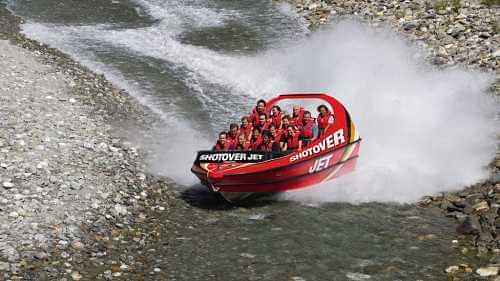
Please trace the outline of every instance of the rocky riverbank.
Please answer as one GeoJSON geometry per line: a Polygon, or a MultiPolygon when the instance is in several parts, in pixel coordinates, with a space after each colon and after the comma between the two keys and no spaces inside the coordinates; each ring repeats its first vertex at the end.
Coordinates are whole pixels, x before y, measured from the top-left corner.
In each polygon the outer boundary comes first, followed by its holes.
{"type": "MultiPolygon", "coordinates": [[[[491,93],[500,97],[500,1],[463,1],[459,0],[411,1],[379,1],[363,0],[359,1],[333,0],[318,1],[314,0],[294,0],[289,2],[307,20],[312,28],[346,16],[352,16],[376,27],[389,26],[419,46],[426,52],[428,60],[438,67],[468,67],[496,73],[496,80],[491,87],[491,93]]],[[[461,191],[423,198],[418,205],[427,207],[431,206],[441,208],[445,215],[458,221],[456,231],[470,245],[461,249],[464,255],[484,255],[492,252],[494,256],[488,270],[477,270],[477,275],[497,275],[500,262],[500,211],[500,152],[497,152],[490,166],[492,176],[488,181],[471,186],[461,191]]],[[[445,271],[453,276],[471,273],[472,269],[467,266],[452,265],[445,271]]]]}
{"type": "Polygon", "coordinates": [[[65,249],[72,248],[82,250],[87,248],[88,232],[102,232],[129,224],[138,205],[143,203],[148,195],[148,187],[155,186],[163,191],[167,189],[166,183],[146,175],[140,151],[120,136],[120,130],[139,125],[144,126],[143,121],[148,112],[125,93],[116,89],[100,75],[96,75],[58,51],[28,39],[18,33],[21,20],[11,15],[4,7],[0,7],[0,117],[0,280],[15,278],[17,273],[36,261],[48,260],[55,254],[67,258],[65,249]]]}

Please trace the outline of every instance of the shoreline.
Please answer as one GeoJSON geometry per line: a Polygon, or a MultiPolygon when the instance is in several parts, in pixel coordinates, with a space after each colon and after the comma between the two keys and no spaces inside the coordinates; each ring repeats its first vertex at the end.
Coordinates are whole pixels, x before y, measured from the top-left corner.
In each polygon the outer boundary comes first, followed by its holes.
{"type": "MultiPolygon", "coordinates": [[[[136,156],[137,150],[121,139],[119,133],[119,123],[125,122],[147,127],[145,119],[155,117],[124,91],[116,88],[101,75],[95,74],[62,52],[30,39],[19,33],[19,29],[22,19],[9,13],[0,4],[0,25],[8,28],[0,31],[0,39],[7,40],[36,55],[37,59],[54,68],[54,72],[72,77],[76,81],[71,91],[78,103],[87,108],[84,114],[88,116],[102,116],[102,123],[110,123],[116,126],[103,131],[105,141],[110,148],[106,157],[120,161],[114,158],[115,148],[126,157],[127,167],[114,171],[127,180],[123,183],[124,189],[116,189],[103,205],[95,211],[89,221],[83,222],[81,229],[84,235],[75,239],[61,239],[52,241],[52,245],[47,250],[29,249],[18,252],[19,258],[6,264],[0,260],[0,271],[8,265],[10,274],[14,274],[31,269],[22,262],[46,262],[51,255],[67,256],[69,252],[85,249],[95,243],[85,239],[98,239],[94,236],[113,236],[113,232],[144,219],[145,206],[157,206],[158,199],[150,198],[150,193],[158,194],[164,192],[161,197],[165,205],[156,209],[167,208],[171,202],[167,201],[173,196],[169,188],[170,183],[166,180],[149,175],[144,169],[141,152],[136,156]],[[92,234],[94,238],[87,238],[92,234]]],[[[417,206],[431,206],[445,210],[446,215],[453,214],[455,219],[464,227],[473,226],[469,232],[472,242],[488,239],[475,246],[497,253],[490,243],[499,241],[486,238],[480,238],[482,225],[474,224],[476,218],[481,222],[485,217],[488,224],[488,232],[490,226],[488,216],[498,209],[495,197],[490,198],[490,189],[496,194],[500,191],[500,184],[493,182],[479,184],[462,191],[440,196],[430,196],[423,199],[417,206]],[[487,196],[468,196],[485,190],[487,196]],[[465,214],[465,216],[458,216],[454,212],[465,214]],[[487,202],[487,208],[480,202],[487,202]]],[[[499,96],[498,77],[498,63],[496,63],[497,79],[493,91],[499,96]]],[[[496,169],[497,174],[499,170],[499,156],[497,152],[496,169]]],[[[77,281],[80,277],[73,272],[71,276],[77,281]]],[[[105,239],[98,242],[106,244],[110,241],[105,239]]],[[[458,269],[455,273],[466,270],[458,269]]],[[[75,259],[80,257],[76,254],[75,259]]]]}
{"type": "Polygon", "coordinates": [[[21,35],[19,27],[23,20],[12,14],[0,3],[0,48],[2,52],[2,62],[7,69],[0,76],[4,84],[2,100],[0,118],[0,164],[0,212],[6,215],[0,219],[0,279],[14,277],[26,270],[28,265],[38,262],[46,262],[56,256],[66,257],[68,248],[83,250],[92,246],[89,233],[104,233],[133,223],[137,217],[137,212],[147,201],[148,192],[153,188],[165,191],[164,201],[167,205],[170,195],[167,180],[148,174],[145,168],[144,153],[125,139],[121,133],[125,126],[141,127],[146,133],[150,119],[155,119],[152,113],[124,91],[117,88],[101,75],[94,73],[62,52],[21,35]]]}

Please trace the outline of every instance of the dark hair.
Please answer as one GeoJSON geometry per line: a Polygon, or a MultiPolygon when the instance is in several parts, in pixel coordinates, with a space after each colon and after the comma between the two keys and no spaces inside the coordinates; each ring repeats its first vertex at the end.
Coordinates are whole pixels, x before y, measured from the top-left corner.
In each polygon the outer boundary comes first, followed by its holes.
{"type": "Polygon", "coordinates": [[[320,112],[320,109],[323,108],[328,112],[329,110],[327,106],[323,104],[322,104],[317,107],[317,111],[320,112]]]}
{"type": "Polygon", "coordinates": [[[261,99],[257,101],[257,105],[261,103],[264,103],[264,106],[267,104],[265,100],[261,99]]]}
{"type": "Polygon", "coordinates": [[[271,138],[271,134],[268,130],[264,130],[262,133],[262,137],[268,136],[267,137],[271,138]]]}
{"type": "Polygon", "coordinates": [[[261,131],[258,127],[254,127],[252,131],[252,133],[255,132],[256,129],[260,134],[261,131]]]}
{"type": "Polygon", "coordinates": [[[223,135],[226,135],[227,137],[227,133],[224,131],[223,131],[219,133],[219,137],[223,135]]]}
{"type": "Polygon", "coordinates": [[[281,120],[286,119],[290,120],[291,118],[291,116],[287,114],[283,116],[282,118],[283,119],[281,120]]]}
{"type": "Polygon", "coordinates": [[[272,109],[275,108],[277,109],[277,111],[281,112],[281,109],[278,105],[274,105],[272,108],[272,109]]]}
{"type": "Polygon", "coordinates": [[[268,128],[270,129],[271,127],[276,128],[275,124],[271,123],[268,128]]]}
{"type": "Polygon", "coordinates": [[[311,115],[311,112],[307,111],[304,111],[303,114],[304,115],[308,114],[311,115]]]}
{"type": "Polygon", "coordinates": [[[288,124],[287,129],[291,127],[291,128],[295,130],[295,126],[291,125],[289,125],[288,124]]]}
{"type": "Polygon", "coordinates": [[[231,123],[230,126],[230,130],[233,128],[239,128],[239,126],[235,123],[231,123]]]}
{"type": "Polygon", "coordinates": [[[243,116],[241,119],[241,121],[245,120],[250,121],[250,118],[247,116],[243,116]]]}

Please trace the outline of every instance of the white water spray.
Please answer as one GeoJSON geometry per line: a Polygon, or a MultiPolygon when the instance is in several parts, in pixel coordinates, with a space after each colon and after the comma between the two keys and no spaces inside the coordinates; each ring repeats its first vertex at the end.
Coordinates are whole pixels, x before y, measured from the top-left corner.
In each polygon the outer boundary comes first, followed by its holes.
{"type": "MultiPolygon", "coordinates": [[[[461,188],[487,177],[486,166],[495,155],[495,134],[498,130],[498,122],[494,118],[498,105],[486,95],[485,91],[492,81],[492,75],[458,69],[436,70],[423,62],[419,51],[388,31],[377,32],[356,22],[342,22],[335,26],[314,35],[308,40],[286,49],[272,51],[260,58],[260,65],[266,65],[252,75],[261,76],[262,71],[276,73],[275,91],[328,91],[344,103],[357,125],[362,138],[361,154],[356,172],[319,187],[300,192],[286,194],[286,198],[308,201],[333,201],[364,202],[371,201],[412,202],[424,195],[461,188]]],[[[258,84],[270,84],[265,81],[258,84]]]]}
{"type": "MultiPolygon", "coordinates": [[[[491,75],[457,69],[437,70],[423,63],[422,53],[388,30],[379,32],[353,21],[340,22],[293,45],[275,49],[253,56],[239,56],[223,54],[203,48],[183,44],[174,37],[179,31],[179,17],[170,17],[168,10],[154,16],[163,21],[156,26],[139,29],[113,30],[105,26],[81,27],[48,27],[32,24],[25,25],[25,32],[36,39],[61,47],[78,58],[79,51],[68,45],[72,38],[96,40],[126,48],[143,56],[155,57],[185,67],[204,80],[230,88],[235,95],[245,94],[256,98],[271,97],[279,92],[302,91],[328,91],[344,103],[358,127],[363,140],[357,171],[320,187],[301,192],[287,194],[287,198],[309,201],[340,201],[355,202],[378,201],[412,202],[424,195],[463,187],[486,177],[486,166],[495,153],[494,135],[499,125],[494,120],[495,104],[483,93],[493,79],[491,75]],[[57,34],[56,39],[50,39],[50,34],[57,34]]],[[[194,134],[189,126],[177,121],[164,130],[165,141],[155,149],[158,155],[153,163],[153,170],[172,177],[182,183],[194,182],[189,170],[193,150],[207,149],[212,140],[204,140],[194,134]]],[[[221,17],[203,20],[203,25],[222,25],[221,17]]],[[[97,64],[85,63],[94,69],[97,64]]]]}

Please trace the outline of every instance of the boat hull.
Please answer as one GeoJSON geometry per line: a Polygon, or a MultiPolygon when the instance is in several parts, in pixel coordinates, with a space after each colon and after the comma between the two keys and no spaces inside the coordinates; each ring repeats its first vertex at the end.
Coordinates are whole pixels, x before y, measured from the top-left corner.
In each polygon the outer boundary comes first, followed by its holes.
{"type": "Polygon", "coordinates": [[[265,163],[266,167],[260,169],[256,172],[244,172],[252,169],[252,165],[263,165],[262,163],[254,164],[243,164],[202,166],[195,164],[192,169],[193,173],[198,176],[202,183],[210,188],[212,191],[220,193],[226,200],[234,202],[249,197],[254,193],[274,193],[297,190],[301,189],[325,182],[346,174],[354,170],[359,155],[360,141],[355,142],[334,150],[325,152],[292,164],[284,166],[276,165],[281,161],[273,160],[265,163]],[[218,175],[213,177],[210,175],[218,175]]]}

